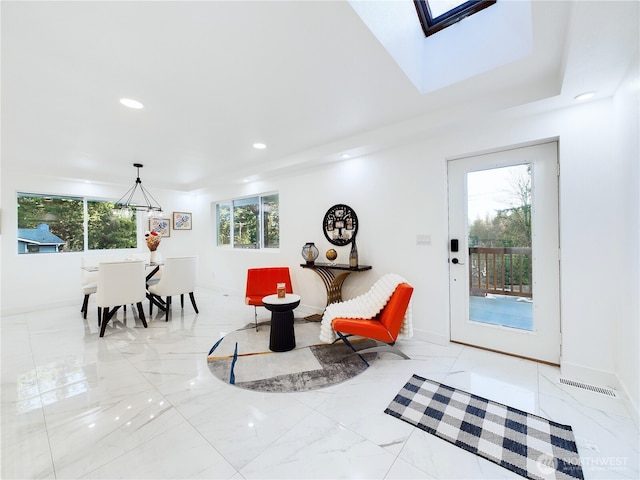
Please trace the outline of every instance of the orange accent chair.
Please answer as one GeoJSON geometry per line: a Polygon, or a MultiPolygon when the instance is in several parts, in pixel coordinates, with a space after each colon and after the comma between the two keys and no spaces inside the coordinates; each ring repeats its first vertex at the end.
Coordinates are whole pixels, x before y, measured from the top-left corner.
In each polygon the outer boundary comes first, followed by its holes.
{"type": "Polygon", "coordinates": [[[277,293],[277,283],[285,282],[285,291],[289,294],[293,293],[289,267],[264,267],[262,268],[254,268],[248,269],[247,274],[245,304],[254,306],[255,322],[256,331],[258,330],[257,313],[257,306],[264,306],[262,298],[269,295],[277,293]]]}
{"type": "Polygon", "coordinates": [[[390,352],[409,360],[407,355],[394,346],[401,328],[414,288],[406,283],[400,283],[381,312],[375,317],[371,319],[359,318],[334,318],[331,325],[339,337],[336,341],[341,340],[362,358],[365,364],[369,365],[361,353],[378,352],[390,352]],[[357,351],[346,337],[357,336],[375,340],[385,344],[357,351]]]}

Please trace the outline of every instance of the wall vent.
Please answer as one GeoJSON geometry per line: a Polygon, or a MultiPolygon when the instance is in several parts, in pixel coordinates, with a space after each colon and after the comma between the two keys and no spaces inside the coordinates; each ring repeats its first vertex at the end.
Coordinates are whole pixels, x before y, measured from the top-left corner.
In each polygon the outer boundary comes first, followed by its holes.
{"type": "Polygon", "coordinates": [[[610,389],[587,384],[570,380],[560,377],[560,383],[571,386],[587,390],[598,393],[615,398],[617,398],[617,394],[616,394],[615,390],[610,389]]]}

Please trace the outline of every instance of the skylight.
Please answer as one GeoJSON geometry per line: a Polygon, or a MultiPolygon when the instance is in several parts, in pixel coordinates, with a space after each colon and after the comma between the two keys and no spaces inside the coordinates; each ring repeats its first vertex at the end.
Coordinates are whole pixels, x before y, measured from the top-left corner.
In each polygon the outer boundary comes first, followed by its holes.
{"type": "Polygon", "coordinates": [[[463,0],[414,0],[416,8],[425,36],[429,36],[445,28],[458,22],[467,17],[496,3],[496,0],[471,0],[467,1],[463,0]]]}

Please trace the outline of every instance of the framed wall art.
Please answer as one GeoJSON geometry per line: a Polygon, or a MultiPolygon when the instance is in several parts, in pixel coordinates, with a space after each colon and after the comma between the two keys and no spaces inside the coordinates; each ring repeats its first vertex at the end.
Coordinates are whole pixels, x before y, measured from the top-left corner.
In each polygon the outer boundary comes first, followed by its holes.
{"type": "Polygon", "coordinates": [[[168,218],[150,218],[149,221],[149,231],[154,231],[158,233],[163,237],[170,237],[170,226],[171,220],[168,218]]]}
{"type": "Polygon", "coordinates": [[[327,211],[323,220],[323,231],[326,238],[330,243],[339,246],[343,246],[349,244],[354,240],[358,230],[358,220],[355,211],[349,206],[343,204],[339,204],[333,206],[327,211]]]}
{"type": "Polygon", "coordinates": [[[173,212],[173,230],[192,230],[192,214],[188,212],[173,212]]]}

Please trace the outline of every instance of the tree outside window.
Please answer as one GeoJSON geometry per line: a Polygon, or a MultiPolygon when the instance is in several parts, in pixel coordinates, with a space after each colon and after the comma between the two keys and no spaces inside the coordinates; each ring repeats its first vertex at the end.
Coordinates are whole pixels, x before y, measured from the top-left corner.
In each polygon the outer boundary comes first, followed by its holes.
{"type": "Polygon", "coordinates": [[[217,245],[222,246],[233,246],[233,248],[255,249],[268,248],[279,248],[279,194],[272,194],[264,196],[258,196],[233,200],[228,202],[221,202],[216,205],[217,227],[217,245]]]}
{"type": "Polygon", "coordinates": [[[112,214],[114,203],[110,202],[71,197],[26,193],[17,193],[18,211],[18,253],[81,252],[86,250],[128,248],[135,248],[137,244],[137,230],[135,216],[130,219],[117,218],[112,214]],[[87,226],[85,231],[85,203],[86,209],[87,226]],[[85,232],[87,241],[85,246],[85,232]]]}
{"type": "Polygon", "coordinates": [[[275,194],[275,195],[266,196],[261,198],[262,202],[263,222],[263,245],[267,248],[279,248],[279,195],[275,194]]]}
{"type": "Polygon", "coordinates": [[[135,209],[131,218],[122,218],[113,214],[114,202],[94,201],[87,201],[88,233],[88,250],[103,249],[132,248],[136,248],[137,244],[135,209]]]}
{"type": "Polygon", "coordinates": [[[217,222],[217,226],[218,246],[231,245],[231,204],[227,203],[216,205],[217,222]]]}

